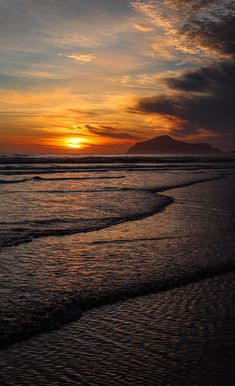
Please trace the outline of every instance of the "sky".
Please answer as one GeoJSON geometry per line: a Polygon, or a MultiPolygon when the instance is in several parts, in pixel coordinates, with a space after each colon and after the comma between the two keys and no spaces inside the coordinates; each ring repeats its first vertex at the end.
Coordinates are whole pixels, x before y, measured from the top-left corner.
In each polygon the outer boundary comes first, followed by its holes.
{"type": "Polygon", "coordinates": [[[0,152],[15,153],[121,154],[136,142],[167,134],[176,139],[193,142],[206,142],[225,150],[235,149],[235,0],[85,0],[0,0],[0,152]]]}

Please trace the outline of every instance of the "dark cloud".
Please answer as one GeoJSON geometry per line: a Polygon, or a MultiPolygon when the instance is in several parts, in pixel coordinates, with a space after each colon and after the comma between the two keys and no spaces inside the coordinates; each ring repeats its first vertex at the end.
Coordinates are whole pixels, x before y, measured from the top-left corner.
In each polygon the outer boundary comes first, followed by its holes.
{"type": "Polygon", "coordinates": [[[216,65],[209,67],[203,67],[192,71],[188,71],[181,76],[177,78],[171,77],[166,78],[165,80],[168,87],[178,91],[205,92],[216,92],[217,90],[227,94],[232,93],[235,86],[235,64],[232,62],[223,62],[218,65],[216,65]]]}
{"type": "Polygon", "coordinates": [[[111,126],[103,125],[98,126],[86,125],[86,129],[91,133],[99,136],[112,138],[115,139],[134,140],[140,138],[137,136],[124,131],[122,131],[118,129],[111,126]]]}
{"type": "Polygon", "coordinates": [[[195,53],[200,54],[204,53],[216,55],[222,57],[230,56],[235,54],[234,36],[235,28],[234,18],[235,14],[235,4],[234,0],[150,0],[142,1],[141,0],[133,2],[134,8],[143,13],[146,17],[150,19],[151,25],[155,25],[157,29],[161,28],[165,29],[168,37],[169,43],[173,45],[177,50],[187,53],[195,53]]]}
{"type": "MultiPolygon", "coordinates": [[[[198,94],[189,92],[172,95],[160,95],[141,99],[138,104],[137,109],[143,113],[158,114],[167,116],[175,119],[178,123],[177,131],[179,129],[181,124],[183,129],[187,125],[195,128],[195,132],[199,129],[203,128],[213,132],[217,132],[233,134],[235,125],[235,108],[234,103],[235,99],[234,78],[231,79],[231,86],[226,87],[226,85],[222,81],[217,83],[215,82],[207,88],[202,84],[200,84],[200,75],[203,79],[201,68],[196,82],[195,78],[191,80],[188,74],[184,77],[175,80],[176,90],[191,91],[202,91],[206,90],[205,93],[198,94]],[[187,82],[188,76],[190,81],[187,82]]],[[[206,79],[208,83],[210,82],[206,79]]]]}
{"type": "Polygon", "coordinates": [[[206,19],[193,19],[182,28],[181,32],[195,44],[200,41],[202,45],[221,54],[231,56],[235,56],[235,45],[234,41],[235,31],[234,15],[228,15],[218,22],[217,22],[210,18],[206,19]]]}
{"type": "Polygon", "coordinates": [[[164,78],[165,82],[169,89],[169,93],[143,98],[138,102],[137,111],[148,114],[157,114],[165,116],[172,120],[173,126],[177,133],[196,133],[201,130],[206,130],[217,135],[219,134],[227,139],[227,144],[231,145],[231,141],[235,142],[235,1],[224,1],[219,4],[217,0],[207,2],[178,0],[173,4],[171,0],[167,3],[172,3],[172,6],[179,11],[185,5],[187,8],[187,18],[178,29],[178,33],[189,43],[206,47],[211,56],[211,64],[194,70],[187,71],[179,76],[164,78]],[[215,52],[218,59],[215,59],[215,52]],[[214,5],[218,5],[217,10],[214,5]]]}
{"type": "Polygon", "coordinates": [[[129,140],[135,140],[140,139],[139,135],[131,134],[127,131],[124,131],[120,129],[113,127],[114,126],[104,125],[86,124],[84,125],[78,126],[73,129],[78,133],[78,134],[84,136],[82,137],[88,136],[89,138],[90,134],[91,134],[103,137],[114,138],[112,139],[129,140]]]}

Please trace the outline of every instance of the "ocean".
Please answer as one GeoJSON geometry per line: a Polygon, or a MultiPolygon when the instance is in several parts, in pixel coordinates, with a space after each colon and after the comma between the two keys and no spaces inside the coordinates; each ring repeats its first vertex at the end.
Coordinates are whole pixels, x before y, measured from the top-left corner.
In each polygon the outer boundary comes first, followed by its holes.
{"type": "Polygon", "coordinates": [[[130,156],[88,157],[33,155],[1,155],[0,160],[0,292],[1,305],[0,328],[0,385],[203,385],[207,386],[232,385],[234,380],[234,305],[235,231],[235,160],[231,158],[130,156]]]}

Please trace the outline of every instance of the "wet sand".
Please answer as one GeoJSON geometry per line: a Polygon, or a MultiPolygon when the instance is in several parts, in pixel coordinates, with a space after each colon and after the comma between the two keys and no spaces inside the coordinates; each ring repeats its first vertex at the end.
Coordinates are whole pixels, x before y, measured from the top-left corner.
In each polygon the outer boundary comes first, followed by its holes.
{"type": "MultiPolygon", "coordinates": [[[[234,272],[217,274],[207,279],[198,277],[196,282],[158,293],[98,308],[85,312],[80,320],[62,327],[56,331],[36,336],[30,340],[16,344],[0,352],[0,385],[170,385],[181,385],[229,386],[233,384],[234,376],[234,295],[234,272]]],[[[102,254],[103,258],[112,254],[118,258],[123,254],[123,261],[119,259],[120,272],[116,269],[105,276],[107,281],[115,282],[115,275],[118,275],[117,285],[122,286],[142,275],[141,267],[143,263],[147,281],[155,271],[162,277],[166,274],[171,276],[187,273],[190,267],[194,270],[214,266],[213,262],[226,265],[234,260],[234,221],[233,176],[225,180],[214,181],[165,193],[175,198],[175,203],[167,208],[165,212],[140,221],[119,225],[102,231],[79,235],[79,242],[88,248],[92,245],[94,255],[102,254]],[[128,267],[127,253],[133,248],[132,266],[128,267]],[[161,236],[170,238],[158,240],[161,236]],[[140,254],[134,257],[135,251],[140,254]],[[121,267],[124,271],[121,277],[121,267]]],[[[69,242],[75,245],[78,236],[68,236],[69,242]]],[[[90,265],[84,260],[84,269],[90,265]]],[[[98,276],[96,280],[104,280],[103,276],[98,276]]],[[[72,266],[75,262],[67,262],[72,266]]]]}
{"type": "Polygon", "coordinates": [[[233,309],[234,301],[232,297],[234,286],[234,273],[229,273],[173,290],[104,307],[87,312],[81,320],[50,334],[46,334],[21,344],[17,344],[0,355],[0,377],[2,385],[130,385],[195,385],[216,386],[233,385],[234,375],[234,329],[235,317],[233,309]]]}

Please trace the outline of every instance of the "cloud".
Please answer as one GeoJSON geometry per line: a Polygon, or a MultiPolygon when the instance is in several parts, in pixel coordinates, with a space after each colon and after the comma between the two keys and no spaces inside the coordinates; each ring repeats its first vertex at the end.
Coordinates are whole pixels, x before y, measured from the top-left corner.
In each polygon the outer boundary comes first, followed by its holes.
{"type": "Polygon", "coordinates": [[[233,41],[235,30],[234,18],[235,12],[233,0],[204,0],[176,0],[150,0],[148,1],[136,1],[132,2],[132,6],[136,11],[140,13],[148,20],[151,27],[153,26],[157,29],[162,28],[166,33],[167,41],[178,50],[188,53],[199,54],[213,54],[227,55],[234,54],[235,48],[233,41]]]}
{"type": "Polygon", "coordinates": [[[131,78],[130,76],[126,75],[125,75],[121,77],[121,83],[124,84],[124,85],[129,83],[131,78]]]}
{"type": "Polygon", "coordinates": [[[205,67],[200,68],[195,70],[185,72],[178,77],[166,77],[165,80],[169,88],[180,91],[189,92],[195,92],[218,93],[227,94],[228,96],[233,94],[235,83],[235,66],[233,62],[227,61],[229,62],[222,62],[216,65],[205,67]]]}
{"type": "Polygon", "coordinates": [[[227,140],[228,146],[231,141],[235,142],[235,111],[234,107],[235,93],[235,65],[232,63],[222,63],[214,67],[206,67],[193,71],[189,71],[179,77],[172,77],[165,80],[172,93],[161,94],[140,99],[137,106],[137,110],[142,113],[149,114],[158,114],[166,117],[172,120],[172,128],[176,133],[181,134],[191,133],[198,134],[203,128],[211,134],[224,136],[227,140]]]}
{"type": "Polygon", "coordinates": [[[49,55],[62,50],[77,52],[77,50],[95,49],[118,42],[121,34],[126,31],[130,30],[130,26],[127,20],[133,13],[133,9],[129,8],[129,0],[85,0],[58,0],[54,1],[26,0],[21,1],[11,0],[0,0],[0,37],[1,53],[13,54],[17,51],[36,55],[47,53],[49,55]]]}
{"type": "Polygon", "coordinates": [[[234,106],[235,94],[235,6],[234,1],[187,1],[182,0],[174,1],[168,0],[162,2],[158,9],[159,1],[137,2],[142,11],[149,13],[151,8],[155,18],[159,11],[161,24],[165,28],[170,23],[169,39],[173,39],[171,35],[173,30],[178,39],[177,48],[184,49],[192,44],[193,48],[187,52],[199,52],[206,54],[210,60],[208,64],[195,69],[186,71],[174,76],[164,76],[161,81],[165,83],[166,92],[141,98],[137,104],[136,111],[145,114],[163,116],[171,121],[172,129],[177,135],[193,134],[196,136],[203,132],[211,136],[224,138],[224,144],[231,145],[235,140],[235,110],[234,106]],[[176,18],[173,22],[169,16],[164,19],[164,12],[167,8],[176,18]]]}
{"type": "Polygon", "coordinates": [[[141,32],[150,32],[154,30],[154,28],[144,24],[139,23],[135,23],[134,25],[133,23],[133,28],[138,31],[141,32]]]}
{"type": "Polygon", "coordinates": [[[74,54],[70,55],[62,55],[66,57],[82,63],[87,63],[92,61],[96,59],[96,56],[92,54],[74,54]]]}
{"type": "Polygon", "coordinates": [[[137,108],[139,112],[164,115],[178,120],[183,129],[188,126],[194,127],[196,131],[201,128],[205,128],[211,131],[225,132],[233,134],[235,125],[235,111],[234,107],[235,93],[234,84],[235,66],[225,64],[218,67],[220,78],[215,78],[216,71],[208,68],[198,70],[191,73],[187,73],[181,77],[168,79],[168,83],[172,89],[178,91],[176,94],[166,94],[143,98],[139,102],[137,108]],[[230,70],[230,74],[226,72],[226,69],[230,70]],[[203,78],[206,81],[203,83],[203,78]]]}
{"type": "MultiPolygon", "coordinates": [[[[79,132],[80,134],[84,136],[84,129],[88,134],[92,134],[96,136],[105,137],[114,139],[125,140],[132,140],[132,141],[140,138],[138,134],[129,133],[128,131],[124,131],[112,126],[106,125],[84,124],[86,125],[80,125],[76,128],[79,132]]],[[[85,136],[87,135],[86,133],[85,136]]]]}

